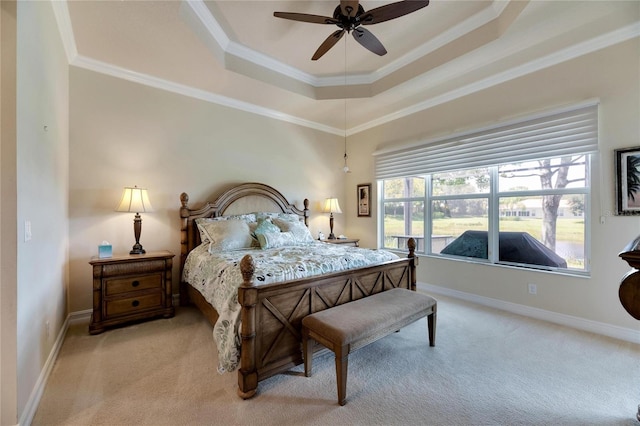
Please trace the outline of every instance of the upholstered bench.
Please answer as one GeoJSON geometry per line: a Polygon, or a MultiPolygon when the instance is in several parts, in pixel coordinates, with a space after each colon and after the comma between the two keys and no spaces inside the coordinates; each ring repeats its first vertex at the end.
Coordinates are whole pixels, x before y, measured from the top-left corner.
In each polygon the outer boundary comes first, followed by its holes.
{"type": "Polygon", "coordinates": [[[302,336],[305,376],[310,377],[312,369],[313,344],[309,341],[313,340],[334,351],[337,381],[338,401],[341,406],[346,403],[346,390],[348,359],[350,353],[391,333],[427,315],[429,342],[431,346],[435,346],[435,337],[437,302],[434,298],[411,290],[396,288],[311,314],[302,319],[302,336]]]}

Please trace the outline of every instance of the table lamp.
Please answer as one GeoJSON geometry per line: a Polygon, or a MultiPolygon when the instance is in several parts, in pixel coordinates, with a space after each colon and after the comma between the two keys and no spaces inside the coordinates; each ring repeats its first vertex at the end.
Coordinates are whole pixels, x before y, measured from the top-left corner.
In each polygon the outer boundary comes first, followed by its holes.
{"type": "Polygon", "coordinates": [[[120,212],[135,212],[134,223],[134,229],[135,243],[129,254],[142,254],[146,253],[139,241],[141,233],[141,225],[142,221],[139,213],[144,212],[152,212],[153,210],[149,200],[147,189],[138,188],[137,186],[132,187],[125,187],[123,191],[121,200],[115,211],[120,212]]]}
{"type": "Polygon", "coordinates": [[[340,208],[339,203],[337,198],[327,198],[322,209],[322,213],[330,213],[330,234],[328,239],[336,239],[336,238],[333,232],[334,220],[333,213],[339,214],[343,213],[340,208]]]}

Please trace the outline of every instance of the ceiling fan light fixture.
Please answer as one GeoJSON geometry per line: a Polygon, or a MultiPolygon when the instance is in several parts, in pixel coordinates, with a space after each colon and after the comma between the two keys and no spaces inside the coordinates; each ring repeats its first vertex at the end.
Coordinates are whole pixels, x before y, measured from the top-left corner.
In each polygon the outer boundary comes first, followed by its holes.
{"type": "Polygon", "coordinates": [[[351,33],[356,41],[371,52],[381,56],[385,55],[387,51],[379,40],[369,31],[359,25],[370,25],[395,19],[423,8],[429,4],[429,0],[410,0],[400,1],[375,8],[366,12],[357,0],[341,0],[339,5],[335,9],[332,17],[300,13],[282,12],[274,12],[275,17],[308,23],[336,25],[339,29],[327,37],[314,54],[311,60],[317,60],[322,56],[341,39],[345,32],[351,33]]]}

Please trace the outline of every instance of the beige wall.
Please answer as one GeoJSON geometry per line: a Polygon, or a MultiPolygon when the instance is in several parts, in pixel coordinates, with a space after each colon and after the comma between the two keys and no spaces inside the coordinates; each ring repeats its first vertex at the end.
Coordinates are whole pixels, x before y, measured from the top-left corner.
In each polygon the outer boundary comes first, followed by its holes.
{"type": "Polygon", "coordinates": [[[47,2],[17,2],[17,148],[13,160],[16,164],[17,210],[17,265],[17,397],[18,415],[22,424],[31,415],[24,410],[35,397],[34,390],[66,318],[68,221],[67,201],[68,197],[68,148],[69,132],[68,65],[51,4],[47,2]],[[32,239],[26,243],[24,237],[24,222],[31,221],[32,239]]]}
{"type": "MultiPolygon", "coordinates": [[[[592,176],[591,222],[589,229],[591,237],[591,278],[579,278],[563,275],[432,258],[421,258],[417,281],[454,290],[635,330],[639,327],[637,322],[625,312],[618,299],[618,287],[622,276],[630,267],[617,256],[627,243],[640,233],[640,217],[614,217],[615,206],[613,149],[640,145],[640,41],[636,39],[534,73],[441,105],[359,134],[350,139],[350,144],[357,153],[354,170],[368,170],[350,176],[347,185],[347,203],[354,203],[356,183],[373,180],[373,152],[381,148],[421,140],[429,140],[447,134],[480,127],[500,121],[594,98],[600,98],[600,152],[593,157],[592,176]],[[527,294],[527,283],[537,283],[538,294],[534,296],[527,294]],[[600,216],[604,217],[604,224],[600,224],[600,216]]],[[[370,245],[375,243],[376,218],[357,218],[350,215],[347,222],[348,228],[370,245]]]]}
{"type": "Polygon", "coordinates": [[[17,424],[17,336],[16,331],[17,297],[16,208],[16,134],[16,2],[2,1],[0,5],[0,324],[0,426],[17,424]]]}
{"type": "MultiPolygon", "coordinates": [[[[638,40],[634,40],[522,77],[353,136],[349,138],[349,161],[353,174],[340,174],[342,139],[308,129],[101,75],[87,70],[71,68],[70,231],[70,312],[91,308],[89,258],[96,253],[96,245],[104,239],[113,243],[115,252],[127,252],[133,243],[131,215],[112,212],[123,186],[135,184],[149,188],[156,212],[143,215],[142,243],[147,250],[168,249],[179,254],[178,195],[186,190],[193,201],[204,200],[229,183],[259,181],[274,185],[299,205],[304,197],[311,198],[313,210],[318,211],[320,201],[331,194],[340,197],[344,213],[336,217],[336,232],[363,239],[362,246],[377,247],[376,211],[371,218],[357,218],[355,190],[358,183],[373,183],[376,197],[372,152],[380,148],[417,140],[427,140],[443,135],[594,98],[600,98],[600,151],[592,164],[592,272],[589,278],[425,258],[419,268],[418,281],[489,298],[632,329],[638,325],[624,310],[617,299],[618,281],[628,268],[616,255],[640,229],[640,222],[633,217],[614,217],[613,149],[638,145],[639,88],[638,83],[638,40]],[[531,282],[538,285],[538,296],[528,295],[526,286],[531,282]],[[605,223],[600,225],[599,216],[605,216],[605,223]]],[[[327,218],[315,212],[310,225],[314,234],[320,229],[327,233],[327,218]]],[[[173,279],[178,283],[177,267],[173,279]]]]}
{"type": "MultiPolygon", "coordinates": [[[[146,251],[167,249],[179,256],[180,250],[179,219],[180,193],[188,192],[192,206],[210,199],[219,191],[232,184],[244,182],[262,182],[277,188],[293,203],[300,207],[305,197],[310,200],[311,213],[310,230],[316,236],[319,229],[328,235],[328,217],[319,213],[320,202],[325,198],[334,195],[343,199],[342,139],[336,136],[125,81],[82,69],[72,67],[70,71],[71,125],[70,150],[70,191],[69,204],[70,226],[70,312],[92,308],[90,257],[97,254],[97,245],[104,240],[112,242],[114,253],[128,253],[134,243],[132,214],[113,212],[124,187],[135,185],[148,188],[155,212],[143,215],[141,242],[146,251]]],[[[178,290],[178,256],[174,263],[174,293],[178,290]]],[[[336,230],[340,231],[344,217],[336,217],[336,230]]]]}

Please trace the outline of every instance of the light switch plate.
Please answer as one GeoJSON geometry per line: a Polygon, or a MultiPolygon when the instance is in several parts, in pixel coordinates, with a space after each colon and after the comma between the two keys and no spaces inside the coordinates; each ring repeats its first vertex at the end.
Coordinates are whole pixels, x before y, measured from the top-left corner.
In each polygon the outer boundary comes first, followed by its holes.
{"type": "Polygon", "coordinates": [[[32,238],[32,234],[31,223],[29,220],[25,220],[24,225],[24,241],[27,242],[31,240],[32,238]]]}

